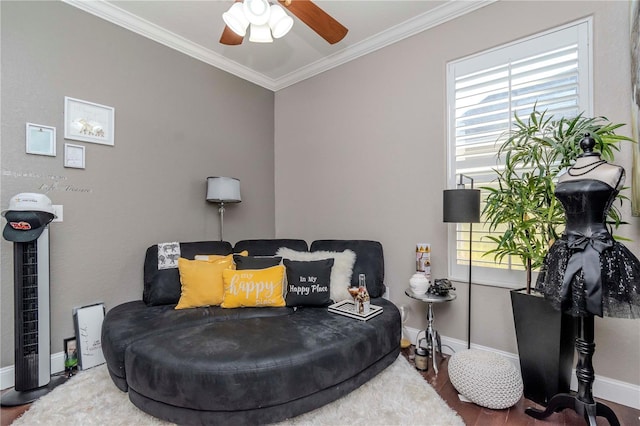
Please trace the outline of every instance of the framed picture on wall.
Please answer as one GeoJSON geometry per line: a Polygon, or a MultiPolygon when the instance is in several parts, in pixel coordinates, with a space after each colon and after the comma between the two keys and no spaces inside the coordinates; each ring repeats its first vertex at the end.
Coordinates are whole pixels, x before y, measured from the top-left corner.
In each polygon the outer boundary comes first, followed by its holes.
{"type": "Polygon", "coordinates": [[[114,146],[115,114],[115,108],[91,102],[69,97],[65,97],[64,118],[64,139],[75,140],[99,144],[114,146]]]}
{"type": "Polygon", "coordinates": [[[31,154],[49,156],[56,156],[56,128],[32,123],[26,123],[26,153],[31,154]]]}
{"type": "Polygon", "coordinates": [[[85,147],[80,145],[65,143],[64,156],[64,167],[70,168],[74,168],[85,169],[85,147]]]}

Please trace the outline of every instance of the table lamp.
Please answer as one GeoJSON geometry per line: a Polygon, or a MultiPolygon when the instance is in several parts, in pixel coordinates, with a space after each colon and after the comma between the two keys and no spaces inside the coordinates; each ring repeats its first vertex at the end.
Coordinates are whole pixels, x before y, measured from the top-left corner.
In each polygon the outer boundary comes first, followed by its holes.
{"type": "Polygon", "coordinates": [[[210,202],[219,203],[220,225],[220,240],[223,241],[223,231],[224,207],[225,203],[237,203],[241,202],[240,187],[240,183],[238,179],[229,177],[207,177],[207,191],[206,200],[210,202]]]}

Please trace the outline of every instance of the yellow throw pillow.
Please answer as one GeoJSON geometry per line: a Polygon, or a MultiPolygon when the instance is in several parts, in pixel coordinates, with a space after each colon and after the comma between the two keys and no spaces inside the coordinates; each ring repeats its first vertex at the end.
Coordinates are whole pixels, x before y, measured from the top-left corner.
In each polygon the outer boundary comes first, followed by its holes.
{"type": "Polygon", "coordinates": [[[283,279],[285,272],[285,268],[282,264],[269,268],[257,270],[223,270],[224,290],[224,298],[221,305],[222,308],[253,307],[281,307],[285,306],[285,301],[283,297],[283,279]]]}
{"type": "Polygon", "coordinates": [[[233,255],[248,256],[248,252],[249,251],[245,250],[239,253],[233,253],[230,255],[196,255],[194,256],[195,260],[207,261],[211,261],[225,259],[229,257],[229,256],[233,257],[233,255]]]}
{"type": "Polygon", "coordinates": [[[209,261],[195,260],[190,260],[183,258],[178,258],[178,265],[181,283],[181,297],[175,309],[182,309],[206,306],[213,306],[220,305],[223,299],[224,289],[222,274],[224,270],[235,267],[233,261],[232,255],[228,255],[221,259],[209,261]]]}

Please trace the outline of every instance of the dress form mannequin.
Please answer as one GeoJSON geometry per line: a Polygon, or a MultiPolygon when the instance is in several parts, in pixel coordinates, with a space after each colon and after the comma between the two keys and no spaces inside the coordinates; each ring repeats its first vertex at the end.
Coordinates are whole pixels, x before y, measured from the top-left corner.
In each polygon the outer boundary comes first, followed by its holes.
{"type": "Polygon", "coordinates": [[[564,206],[566,215],[566,226],[564,235],[552,245],[546,257],[535,286],[555,308],[576,317],[577,333],[575,344],[578,355],[576,374],[578,381],[578,394],[558,394],[551,399],[543,412],[529,408],[525,412],[536,419],[543,419],[555,412],[570,408],[583,415],[589,425],[596,425],[595,416],[605,416],[611,425],[619,425],[618,419],[609,407],[593,400],[592,385],[595,377],[592,360],[595,349],[594,336],[594,315],[624,318],[640,318],[640,262],[626,247],[614,240],[609,232],[605,221],[607,213],[624,182],[624,168],[605,162],[593,149],[595,141],[587,135],[579,144],[584,152],[575,163],[558,181],[555,194],[564,206]]]}
{"type": "Polygon", "coordinates": [[[603,181],[611,187],[619,190],[623,187],[625,179],[625,169],[619,166],[610,164],[603,160],[598,152],[594,151],[595,141],[592,137],[585,137],[580,142],[583,152],[569,170],[558,179],[558,183],[587,179],[595,179],[603,181]]]}
{"type": "Polygon", "coordinates": [[[565,233],[550,248],[541,268],[536,287],[555,308],[575,317],[585,316],[589,314],[622,318],[640,318],[640,261],[623,245],[613,239],[607,227],[606,220],[607,214],[625,180],[624,168],[601,160],[599,153],[593,151],[595,140],[588,135],[579,142],[583,153],[569,170],[558,179],[555,194],[564,206],[566,223],[565,233]]]}

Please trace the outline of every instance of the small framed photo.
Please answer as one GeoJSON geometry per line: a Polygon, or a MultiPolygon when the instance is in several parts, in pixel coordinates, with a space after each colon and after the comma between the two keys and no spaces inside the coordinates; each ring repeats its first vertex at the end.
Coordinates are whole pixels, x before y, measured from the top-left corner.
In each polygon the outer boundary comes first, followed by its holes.
{"type": "Polygon", "coordinates": [[[26,153],[31,154],[49,156],[56,156],[56,128],[32,123],[26,123],[26,153]]]}
{"type": "Polygon", "coordinates": [[[78,145],[66,143],[64,145],[64,167],[71,168],[85,169],[85,147],[81,145],[78,145]]]}
{"type": "Polygon", "coordinates": [[[73,375],[77,372],[78,368],[78,359],[77,342],[75,337],[76,336],[64,339],[64,361],[65,373],[69,376],[73,375]]]}
{"type": "Polygon", "coordinates": [[[69,97],[65,97],[64,116],[64,139],[75,140],[99,144],[114,146],[115,114],[115,108],[95,103],[69,97]]]}

